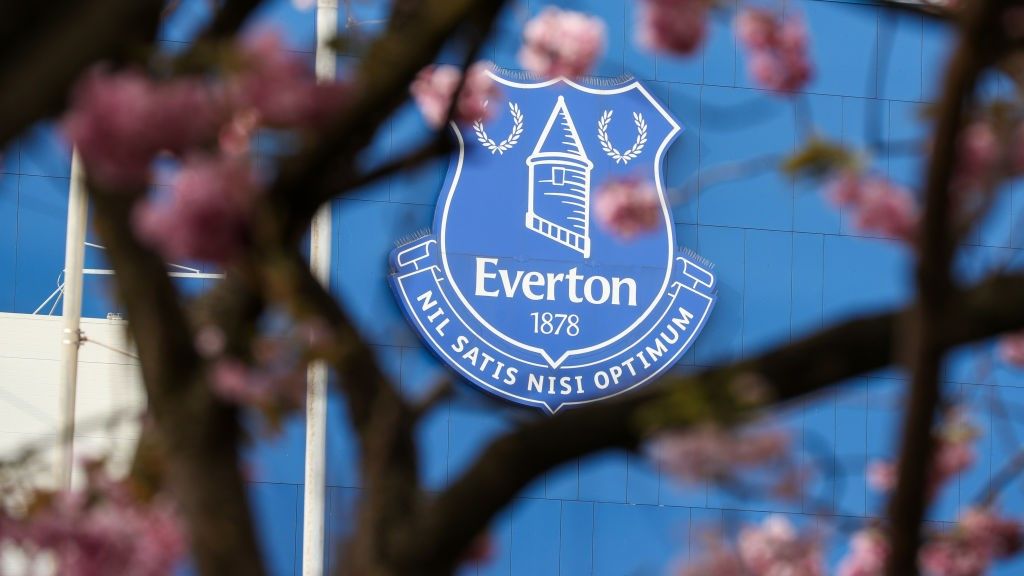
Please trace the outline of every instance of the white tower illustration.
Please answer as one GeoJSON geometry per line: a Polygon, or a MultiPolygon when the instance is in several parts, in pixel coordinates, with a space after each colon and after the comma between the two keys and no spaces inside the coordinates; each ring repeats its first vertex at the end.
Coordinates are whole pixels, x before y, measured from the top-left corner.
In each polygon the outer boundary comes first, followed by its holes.
{"type": "Polygon", "coordinates": [[[526,160],[530,172],[528,206],[525,222],[527,228],[579,252],[586,258],[590,255],[589,221],[590,203],[590,176],[594,165],[587,156],[563,97],[560,96],[532,153],[526,160]]]}

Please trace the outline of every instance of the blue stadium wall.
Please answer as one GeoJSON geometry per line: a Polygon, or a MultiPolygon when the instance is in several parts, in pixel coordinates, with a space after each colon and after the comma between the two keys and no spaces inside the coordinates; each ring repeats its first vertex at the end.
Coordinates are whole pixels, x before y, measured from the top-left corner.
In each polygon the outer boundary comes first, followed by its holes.
{"type": "MultiPolygon", "coordinates": [[[[883,500],[865,486],[865,463],[892,453],[904,374],[890,370],[844,383],[838,392],[789,409],[777,418],[792,430],[802,457],[821,459],[838,467],[836,477],[816,480],[800,502],[743,499],[709,486],[681,487],[640,456],[609,452],[563,467],[532,484],[493,524],[496,557],[485,566],[465,569],[465,574],[570,575],[658,574],[699,551],[703,528],[729,530],[773,512],[788,514],[798,525],[825,507],[850,522],[878,515],[883,500]]],[[[770,172],[730,182],[702,182],[699,192],[674,207],[678,239],[715,263],[720,282],[719,303],[700,339],[681,362],[681,371],[736,360],[789,341],[851,315],[893,307],[906,301],[911,290],[908,250],[889,241],[863,237],[845,215],[828,206],[817,189],[770,172]]],[[[817,74],[803,97],[823,135],[853,145],[866,145],[871,114],[879,113],[880,136],[897,142],[922,135],[921,105],[934,97],[949,47],[949,31],[917,15],[892,13],[864,3],[806,0],[789,3],[808,19],[817,74]]],[[[716,15],[708,43],[700,55],[686,60],[645,54],[631,43],[633,0],[582,0],[560,4],[602,15],[609,29],[609,48],[598,75],[635,74],[666,104],[688,129],[667,155],[667,182],[676,188],[714,166],[766,154],[792,152],[800,137],[793,105],[752,86],[725,15],[716,15]]],[[[335,202],[332,286],[375,348],[383,365],[409,395],[421,394],[444,370],[408,329],[386,286],[386,254],[398,238],[429,226],[445,167],[439,163],[388,179],[335,202]]],[[[30,313],[55,289],[63,258],[70,153],[51,124],[37,126],[3,155],[0,179],[0,311],[30,313]]],[[[251,480],[249,488],[268,562],[274,575],[300,574],[304,421],[290,420],[280,435],[256,442],[246,454],[251,480]]],[[[465,388],[424,422],[419,433],[425,485],[438,490],[457,475],[489,439],[512,425],[513,408],[465,388]]],[[[987,222],[972,235],[957,266],[964,281],[979,277],[1000,262],[1020,262],[1024,229],[1013,225],[1024,213],[1024,197],[1017,186],[1007,186],[987,222]]],[[[329,402],[327,527],[332,542],[350,531],[353,507],[360,496],[357,453],[339,397],[329,402]]],[[[1012,434],[994,434],[991,414],[975,416],[982,431],[978,466],[944,492],[929,514],[932,522],[947,522],[981,489],[1002,459],[1013,450],[1012,434]]],[[[957,353],[945,371],[948,388],[980,403],[992,396],[1024,407],[1024,379],[1002,368],[981,381],[978,358],[991,348],[981,345],[957,353]]],[[[315,32],[314,13],[297,11],[285,0],[278,0],[260,12],[258,24],[280,27],[293,50],[312,57],[315,32]]],[[[367,155],[367,163],[382,161],[414,146],[428,134],[416,111],[407,106],[390,121],[367,155]]],[[[512,69],[523,21],[547,2],[518,0],[506,10],[485,56],[512,69]]],[[[206,17],[206,0],[189,0],[161,34],[167,50],[180,49],[206,17]]],[[[921,157],[880,155],[872,160],[877,169],[910,186],[919,182],[921,157]]],[[[102,277],[87,278],[85,314],[102,317],[118,310],[102,277]]],[[[376,2],[354,2],[358,20],[379,20],[385,12],[376,2]]],[[[1024,492],[1015,488],[1005,498],[1012,511],[1024,511],[1024,492]]],[[[985,89],[994,96],[1011,90],[1009,83],[993,77],[985,89]]],[[[103,267],[102,252],[89,248],[86,267],[103,267]]],[[[1024,562],[1001,567],[997,574],[1021,574],[1024,562]]],[[[199,281],[183,280],[182,290],[199,293],[204,287],[199,281]]],[[[263,154],[274,154],[273,142],[260,141],[263,154]]],[[[833,562],[844,552],[838,545],[828,553],[833,562]]],[[[328,566],[337,562],[333,547],[328,553],[328,566]]]]}

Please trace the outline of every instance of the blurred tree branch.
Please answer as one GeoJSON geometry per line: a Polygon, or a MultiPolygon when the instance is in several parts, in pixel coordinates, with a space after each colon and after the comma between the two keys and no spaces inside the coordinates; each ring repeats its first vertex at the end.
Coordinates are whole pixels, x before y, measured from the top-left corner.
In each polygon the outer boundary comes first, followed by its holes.
{"type": "Polygon", "coordinates": [[[937,126],[925,177],[923,218],[919,227],[917,273],[918,304],[906,322],[906,363],[912,375],[899,449],[898,480],[888,507],[892,555],[886,569],[889,576],[910,576],[918,573],[917,559],[921,535],[921,525],[927,506],[927,491],[923,489],[932,473],[934,445],[932,427],[940,401],[942,363],[949,345],[943,338],[949,326],[960,321],[960,311],[955,307],[951,269],[957,241],[951,184],[956,166],[959,138],[978,78],[983,70],[996,60],[1002,44],[1001,18],[1009,3],[998,0],[980,0],[964,7],[965,16],[958,45],[947,71],[940,99],[937,126]]]}
{"type": "MultiPolygon", "coordinates": [[[[65,105],[74,83],[83,71],[98,61],[120,61],[153,41],[163,4],[160,0],[97,0],[90,2],[64,2],[63,6],[40,3],[17,3],[22,11],[31,12],[37,6],[44,15],[24,20],[36,24],[25,33],[2,36],[0,40],[4,45],[0,52],[0,134],[0,149],[38,120],[60,112],[65,105]]],[[[0,17],[13,8],[0,8],[0,17]]],[[[11,21],[10,25],[18,25],[21,21],[11,21]]]]}
{"type": "MultiPolygon", "coordinates": [[[[636,449],[644,439],[659,431],[694,425],[715,418],[749,418],[770,406],[811,394],[837,382],[899,362],[897,345],[903,323],[913,312],[913,308],[849,321],[747,361],[682,377],[664,377],[660,382],[622,398],[571,410],[525,425],[490,444],[472,465],[427,507],[405,539],[410,547],[427,556],[419,562],[443,572],[446,561],[450,563],[510,500],[531,481],[560,464],[610,448],[636,449]],[[743,399],[745,382],[762,382],[771,401],[764,403],[748,403],[743,399]]],[[[975,287],[953,293],[963,321],[948,326],[938,339],[943,348],[992,337],[1024,325],[1024,305],[1019,296],[1024,290],[1024,274],[991,278],[975,287]]]]}

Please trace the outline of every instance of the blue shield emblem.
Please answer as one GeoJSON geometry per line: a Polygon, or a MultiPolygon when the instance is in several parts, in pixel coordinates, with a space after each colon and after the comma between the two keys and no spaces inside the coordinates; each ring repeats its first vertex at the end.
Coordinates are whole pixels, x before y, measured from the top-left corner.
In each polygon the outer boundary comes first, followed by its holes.
{"type": "Polygon", "coordinates": [[[715,281],[709,264],[695,254],[677,249],[671,212],[662,185],[662,161],[669,146],[683,128],[636,80],[598,88],[560,79],[543,82],[522,82],[491,74],[502,86],[501,101],[488,103],[496,112],[490,119],[467,126],[451,125],[458,143],[436,209],[432,233],[402,245],[392,251],[390,284],[412,325],[440,358],[470,381],[488,391],[520,403],[542,407],[550,412],[622,393],[663,373],[688,349],[704,325],[715,301],[715,281]],[[645,179],[655,184],[660,200],[660,217],[653,229],[626,240],[595,221],[595,196],[606,181],[623,179],[645,179]]]}

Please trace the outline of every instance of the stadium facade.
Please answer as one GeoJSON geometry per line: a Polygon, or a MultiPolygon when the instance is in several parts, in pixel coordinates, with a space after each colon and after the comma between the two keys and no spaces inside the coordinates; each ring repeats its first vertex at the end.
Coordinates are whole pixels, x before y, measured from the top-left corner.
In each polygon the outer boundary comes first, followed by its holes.
{"type": "MultiPolygon", "coordinates": [[[[677,192],[672,210],[677,242],[715,263],[719,300],[701,336],[677,365],[682,372],[739,359],[790,341],[843,318],[905,304],[912,290],[909,249],[891,240],[864,237],[847,216],[830,205],[816,184],[792,181],[773,170],[727,180],[716,178],[714,167],[795,150],[805,112],[825,137],[863,148],[875,137],[898,142],[922,136],[922,106],[934,100],[950,44],[948,29],[920,15],[900,13],[857,1],[797,0],[788,5],[806,18],[816,75],[796,105],[753,86],[725,15],[717,14],[704,50],[689,60],[650,55],[632,43],[633,0],[579,0],[560,3],[604,18],[609,32],[608,50],[596,72],[604,77],[636,76],[686,128],[665,158],[666,187],[677,192]]],[[[495,558],[464,573],[486,575],[660,574],[702,548],[702,529],[724,530],[780,512],[801,524],[824,510],[851,521],[878,516],[883,499],[866,485],[866,463],[892,453],[905,374],[891,369],[844,383],[838,393],[786,409],[777,420],[793,431],[802,458],[834,467],[835,474],[815,479],[800,502],[744,498],[710,486],[681,486],[639,454],[605,453],[552,472],[528,488],[492,526],[495,558]]],[[[29,317],[61,313],[50,297],[60,286],[64,257],[71,153],[53,125],[40,125],[3,155],[0,178],[0,436],[6,451],[56,428],[56,341],[46,351],[18,345],[25,333],[57,331],[56,321],[29,317]]],[[[440,162],[378,182],[333,203],[331,286],[374,347],[383,366],[409,395],[423,394],[446,370],[413,333],[388,287],[388,254],[400,239],[430,226],[447,165],[440,162]]],[[[246,453],[250,492],[271,573],[283,576],[301,574],[305,423],[294,417],[277,436],[259,438],[246,453]]],[[[141,403],[123,337],[102,251],[90,241],[86,248],[84,312],[86,335],[108,348],[83,347],[83,364],[95,364],[79,390],[80,411],[141,403]]],[[[442,488],[462,470],[489,438],[512,426],[522,409],[464,386],[418,430],[426,485],[442,488]]],[[[360,493],[356,448],[339,396],[328,400],[326,527],[331,542],[347,534],[360,493]]],[[[1024,193],[1014,184],[1002,192],[989,220],[971,236],[957,270],[963,280],[975,279],[1004,262],[1019,262],[1024,244],[1024,193]]],[[[981,405],[989,397],[1024,406],[1024,377],[1001,366],[982,371],[987,343],[955,354],[944,373],[948,388],[981,405]]],[[[1021,427],[979,412],[979,464],[940,496],[930,513],[932,522],[948,522],[986,483],[999,462],[1014,451],[1013,434],[990,433],[998,426],[1021,427]]],[[[280,27],[293,50],[314,56],[315,14],[279,0],[261,12],[258,24],[280,27]]],[[[522,24],[543,5],[537,0],[511,2],[484,54],[500,66],[514,70],[522,24]]],[[[390,121],[373,144],[367,162],[395,157],[429,135],[416,109],[407,105],[390,121]]],[[[205,16],[205,0],[188,0],[161,33],[167,50],[180,49],[205,16]]],[[[872,166],[901,184],[919,184],[922,156],[894,150],[871,158],[872,166]]],[[[130,445],[133,428],[82,430],[75,445],[130,445]]],[[[178,281],[184,292],[199,293],[214,281],[203,264],[182,262],[178,281]]],[[[371,31],[386,14],[377,2],[354,2],[354,19],[371,31]]],[[[985,90],[997,96],[1013,89],[1006,80],[991,77],[985,90]]],[[[1011,510],[1024,510],[1024,493],[1015,489],[1005,495],[1011,510]]],[[[997,574],[1020,574],[1022,563],[1001,566],[997,574]]],[[[273,155],[274,142],[261,141],[261,154],[273,155]]],[[[336,550],[328,544],[326,567],[334,565],[336,550]]]]}

